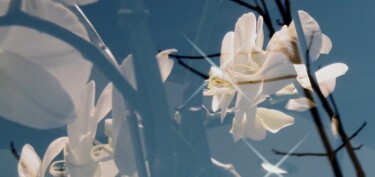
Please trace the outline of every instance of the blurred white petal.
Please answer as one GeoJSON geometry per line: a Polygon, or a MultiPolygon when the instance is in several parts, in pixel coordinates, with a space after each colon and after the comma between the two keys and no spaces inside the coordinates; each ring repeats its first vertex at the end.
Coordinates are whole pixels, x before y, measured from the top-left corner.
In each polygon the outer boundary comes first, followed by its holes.
{"type": "Polygon", "coordinates": [[[224,94],[221,99],[220,101],[221,115],[221,121],[222,123],[225,117],[228,109],[228,108],[235,95],[233,94],[224,94]]]}
{"type": "Polygon", "coordinates": [[[332,43],[329,37],[324,34],[322,34],[322,47],[320,53],[323,54],[328,54],[332,48],[332,43]]]}
{"type": "Polygon", "coordinates": [[[174,62],[172,59],[169,59],[169,54],[173,53],[178,51],[175,49],[167,49],[169,50],[165,50],[157,54],[156,59],[157,57],[157,61],[161,75],[163,83],[167,79],[171,72],[173,68],[174,62]]]}
{"type": "Polygon", "coordinates": [[[111,83],[109,83],[104,89],[101,94],[96,105],[94,116],[95,116],[94,120],[97,120],[97,124],[99,122],[111,111],[112,107],[112,96],[113,84],[111,83]]]}
{"type": "Polygon", "coordinates": [[[283,169],[282,169],[279,167],[273,165],[266,162],[263,162],[261,165],[265,170],[271,173],[279,174],[283,174],[287,173],[287,171],[283,169]]]}
{"type": "Polygon", "coordinates": [[[212,101],[212,105],[211,105],[213,112],[214,112],[218,111],[221,98],[222,98],[222,94],[216,94],[214,95],[213,96],[212,101]]]}
{"type": "Polygon", "coordinates": [[[235,33],[233,31],[226,33],[222,41],[220,57],[220,66],[222,69],[228,66],[231,67],[233,67],[234,61],[234,37],[235,33]]]}
{"type": "Polygon", "coordinates": [[[260,119],[262,124],[266,129],[272,133],[276,133],[281,129],[283,128],[291,125],[294,124],[294,118],[282,112],[275,110],[263,108],[258,108],[257,111],[257,118],[259,118],[260,119]]]}
{"type": "Polygon", "coordinates": [[[57,1],[61,1],[66,4],[71,5],[77,4],[78,5],[86,5],[94,3],[95,3],[99,0],[55,0],[57,1]]]}
{"type": "Polygon", "coordinates": [[[132,55],[128,55],[123,61],[120,66],[120,69],[123,75],[130,84],[135,90],[137,89],[136,78],[135,74],[134,65],[133,57],[132,55]]]}
{"type": "Polygon", "coordinates": [[[317,60],[321,52],[322,46],[322,34],[320,30],[319,24],[306,12],[299,10],[298,12],[302,26],[306,42],[307,42],[307,46],[309,47],[309,53],[312,61],[313,61],[317,60]]]}
{"type": "Polygon", "coordinates": [[[303,97],[302,98],[294,99],[290,99],[287,104],[286,107],[286,109],[291,110],[302,112],[307,110],[311,108],[316,106],[310,99],[303,97]]]}
{"type": "MultiPolygon", "coordinates": [[[[252,49],[255,45],[256,33],[256,19],[254,14],[252,13],[248,13],[241,16],[236,23],[234,33],[235,33],[234,40],[234,47],[236,58],[235,56],[234,63],[237,65],[247,65],[252,60],[248,60],[249,56],[251,53],[252,49]]],[[[240,72],[243,72],[244,68],[240,69],[239,68],[240,72]]]]}
{"type": "Polygon", "coordinates": [[[33,177],[37,176],[38,171],[41,165],[41,161],[39,157],[36,153],[34,149],[31,145],[27,144],[23,146],[20,158],[18,165],[18,171],[19,177],[33,177]]]}
{"type": "Polygon", "coordinates": [[[62,126],[73,120],[75,116],[74,106],[69,96],[57,79],[43,68],[33,63],[21,56],[9,51],[0,51],[0,98],[0,115],[9,120],[28,126],[35,128],[54,128],[62,126]]]}
{"type": "Polygon", "coordinates": [[[256,33],[257,33],[256,42],[256,47],[260,48],[261,50],[263,47],[264,38],[263,25],[263,17],[261,16],[259,16],[257,24],[257,28],[256,33]]]}
{"type": "Polygon", "coordinates": [[[48,167],[52,161],[57,155],[61,153],[61,151],[65,148],[67,143],[68,143],[68,138],[66,137],[62,137],[53,141],[48,147],[45,153],[43,158],[41,167],[40,168],[38,177],[44,177],[45,175],[45,173],[48,168],[48,167]]]}

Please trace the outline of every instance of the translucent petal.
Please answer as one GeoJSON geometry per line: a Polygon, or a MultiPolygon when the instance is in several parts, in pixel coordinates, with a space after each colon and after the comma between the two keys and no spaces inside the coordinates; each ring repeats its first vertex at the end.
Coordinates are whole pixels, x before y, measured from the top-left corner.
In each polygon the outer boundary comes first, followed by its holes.
{"type": "Polygon", "coordinates": [[[227,66],[232,68],[233,67],[234,57],[234,37],[235,33],[231,31],[231,32],[226,33],[226,34],[223,39],[221,47],[220,63],[220,67],[223,68],[227,67],[227,66]]]}
{"type": "Polygon", "coordinates": [[[315,61],[319,56],[321,52],[322,46],[322,34],[320,30],[319,24],[307,13],[301,10],[298,11],[298,12],[302,26],[305,37],[305,39],[309,48],[309,53],[312,61],[315,61]]]}
{"type": "Polygon", "coordinates": [[[251,60],[248,60],[253,48],[255,46],[256,32],[256,19],[254,14],[252,13],[249,13],[242,15],[238,20],[235,26],[234,47],[236,58],[235,56],[234,63],[237,65],[246,65],[251,60]]]}
{"type": "Polygon", "coordinates": [[[124,101],[120,93],[116,89],[113,93],[113,108],[112,112],[113,118],[113,133],[114,155],[114,159],[117,166],[121,175],[132,175],[136,171],[135,158],[133,152],[133,147],[130,134],[129,124],[127,120],[127,112],[124,101]]]}
{"type": "Polygon", "coordinates": [[[253,140],[259,141],[264,139],[266,136],[266,130],[262,123],[261,119],[259,117],[255,112],[258,112],[255,106],[255,109],[249,109],[246,113],[246,119],[243,120],[242,125],[243,134],[243,138],[249,138],[253,140]]]}
{"type": "Polygon", "coordinates": [[[234,98],[234,94],[224,94],[221,99],[220,101],[221,115],[221,121],[222,123],[226,115],[228,107],[229,107],[229,105],[233,99],[234,98]]]}
{"type": "MultiPolygon", "coordinates": [[[[62,41],[45,33],[42,33],[33,29],[16,26],[5,26],[0,28],[0,32],[4,29],[9,29],[9,33],[0,45],[0,48],[8,50],[18,54],[39,65],[40,65],[53,75],[61,83],[63,87],[69,94],[74,103],[76,103],[83,88],[85,87],[91,71],[92,64],[83,58],[79,51],[62,41]]],[[[78,20],[76,16],[68,9],[59,3],[48,0],[30,0],[26,1],[22,1],[22,10],[27,13],[38,17],[56,24],[68,30],[85,39],[88,39],[86,31],[84,27],[78,20]]]]}
{"type": "Polygon", "coordinates": [[[173,53],[178,51],[175,49],[167,49],[169,50],[165,50],[157,54],[157,56],[156,56],[160,72],[161,76],[163,82],[167,79],[171,72],[173,68],[174,62],[172,59],[169,59],[169,54],[173,53]]]}
{"type": "Polygon", "coordinates": [[[266,129],[272,133],[276,133],[281,129],[290,125],[294,124],[294,118],[282,112],[275,110],[263,108],[258,108],[257,111],[257,118],[259,118],[260,119],[262,124],[266,129]]]}
{"type": "Polygon", "coordinates": [[[263,162],[261,165],[265,170],[271,173],[279,174],[283,174],[287,173],[287,171],[283,169],[282,169],[279,167],[273,165],[266,162],[263,162]]]}
{"type": "Polygon", "coordinates": [[[16,54],[9,51],[0,51],[0,91],[0,115],[7,119],[29,127],[46,129],[60,127],[72,121],[75,117],[74,106],[69,96],[57,79],[54,77],[43,68],[16,54]]]}
{"type": "Polygon", "coordinates": [[[115,177],[118,173],[118,169],[114,161],[115,160],[107,160],[109,161],[101,162],[100,161],[99,166],[101,174],[100,177],[115,177]]]}
{"type": "Polygon", "coordinates": [[[67,143],[68,143],[68,138],[66,137],[62,137],[53,141],[48,147],[44,155],[38,177],[44,177],[45,175],[45,173],[49,165],[60,152],[65,148],[67,143]]]}
{"type": "Polygon", "coordinates": [[[257,24],[257,28],[256,33],[257,33],[256,42],[256,47],[259,47],[257,48],[261,49],[263,48],[264,38],[263,23],[263,17],[261,16],[259,16],[257,24]]]}
{"type": "Polygon", "coordinates": [[[73,4],[82,5],[86,5],[94,3],[95,3],[99,0],[60,0],[69,5],[75,5],[73,4]]]}
{"type": "Polygon", "coordinates": [[[97,122],[101,121],[110,111],[112,108],[112,96],[113,84],[111,83],[109,83],[104,89],[101,94],[96,105],[94,116],[98,119],[93,119],[96,120],[97,120],[97,122]]]}
{"type": "Polygon", "coordinates": [[[41,161],[39,157],[36,153],[34,149],[31,145],[27,144],[23,146],[20,158],[18,165],[18,171],[19,177],[30,177],[37,176],[37,173],[41,165],[41,161]]]}
{"type": "Polygon", "coordinates": [[[317,106],[309,99],[304,97],[302,98],[294,99],[290,99],[287,104],[286,107],[286,109],[291,110],[302,112],[307,110],[311,108],[317,106]]]}
{"type": "Polygon", "coordinates": [[[322,47],[320,53],[323,54],[328,54],[332,48],[332,43],[329,37],[324,34],[322,34],[322,47]]]}
{"type": "Polygon", "coordinates": [[[132,55],[128,55],[123,61],[120,66],[120,69],[123,75],[130,84],[134,89],[137,89],[137,87],[135,73],[134,66],[133,57],[132,55]]]}
{"type": "Polygon", "coordinates": [[[213,94],[212,103],[212,107],[211,105],[213,112],[215,112],[219,110],[220,99],[221,101],[222,95],[220,94],[215,94],[214,96],[213,94]]]}

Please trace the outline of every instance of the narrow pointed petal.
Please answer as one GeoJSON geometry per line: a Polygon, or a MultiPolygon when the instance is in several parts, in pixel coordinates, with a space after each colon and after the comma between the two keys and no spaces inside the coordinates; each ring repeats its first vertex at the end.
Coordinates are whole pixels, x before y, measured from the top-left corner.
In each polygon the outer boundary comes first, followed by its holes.
{"type": "Polygon", "coordinates": [[[309,48],[309,53],[312,61],[313,61],[317,60],[321,52],[322,46],[322,34],[320,30],[319,24],[307,13],[301,10],[298,11],[298,12],[302,26],[305,37],[305,39],[309,48]]]}
{"type": "Polygon", "coordinates": [[[239,18],[235,26],[234,47],[236,57],[235,58],[234,63],[237,65],[245,65],[252,60],[249,60],[249,55],[251,54],[252,50],[252,49],[255,45],[256,33],[256,19],[254,14],[252,13],[247,13],[249,14],[245,14],[239,18]]]}
{"type": "Polygon", "coordinates": [[[50,164],[58,154],[60,154],[62,150],[66,147],[66,145],[68,142],[68,138],[66,137],[62,137],[53,141],[48,147],[44,155],[38,177],[44,177],[47,169],[50,164]]]}
{"type": "Polygon", "coordinates": [[[287,104],[285,108],[289,110],[292,110],[302,112],[307,110],[316,106],[315,103],[310,100],[310,99],[304,97],[302,98],[294,99],[290,99],[287,104]]]}
{"type": "Polygon", "coordinates": [[[173,53],[178,51],[175,49],[167,49],[169,50],[165,50],[157,54],[157,56],[156,56],[160,72],[161,76],[163,82],[165,82],[168,77],[170,74],[173,68],[174,62],[172,59],[169,59],[169,54],[173,53]]]}
{"type": "Polygon", "coordinates": [[[322,47],[320,53],[323,54],[328,54],[332,48],[332,43],[329,37],[324,34],[322,34],[322,47]]]}
{"type": "Polygon", "coordinates": [[[261,121],[262,125],[269,131],[272,133],[276,133],[281,129],[290,125],[294,124],[294,118],[282,112],[275,110],[263,108],[258,108],[257,113],[257,115],[261,121]]]}
{"type": "Polygon", "coordinates": [[[222,95],[220,94],[217,94],[213,95],[212,101],[212,105],[211,105],[213,112],[214,112],[218,111],[220,107],[219,106],[221,98],[222,100],[222,95]]]}
{"type": "Polygon", "coordinates": [[[0,51],[0,98],[0,115],[5,118],[23,125],[35,128],[43,129],[60,127],[72,121],[75,117],[74,106],[69,96],[57,79],[43,68],[14,53],[7,51],[0,51]]]}
{"type": "Polygon", "coordinates": [[[259,16],[257,24],[257,28],[256,33],[257,33],[256,42],[256,47],[259,47],[257,48],[261,49],[263,48],[264,38],[263,23],[263,17],[261,16],[259,16]]]}
{"type": "Polygon", "coordinates": [[[101,94],[96,105],[94,116],[98,119],[93,119],[96,120],[99,122],[111,111],[112,107],[112,96],[113,84],[111,83],[109,83],[104,89],[101,94]]]}
{"type": "Polygon", "coordinates": [[[230,32],[229,32],[224,36],[221,47],[220,60],[220,67],[223,68],[229,67],[233,67],[234,61],[234,37],[235,33],[232,31],[230,32]]]}
{"type": "Polygon", "coordinates": [[[41,165],[41,161],[39,157],[36,153],[34,149],[31,145],[27,144],[23,146],[20,158],[18,165],[18,171],[19,177],[26,177],[37,176],[38,171],[41,165]]]}
{"type": "Polygon", "coordinates": [[[136,79],[135,75],[134,64],[133,57],[132,55],[128,55],[123,61],[120,66],[120,69],[123,75],[130,84],[134,89],[137,89],[136,79]]]}
{"type": "Polygon", "coordinates": [[[114,160],[116,164],[121,175],[131,175],[136,171],[135,158],[133,152],[133,147],[130,134],[129,124],[127,118],[127,110],[123,99],[120,93],[116,89],[113,93],[113,108],[112,112],[113,118],[113,133],[114,155],[114,160]]]}
{"type": "Polygon", "coordinates": [[[220,102],[221,114],[221,122],[223,122],[227,112],[229,106],[235,95],[233,94],[223,94],[225,95],[221,98],[220,102]]]}

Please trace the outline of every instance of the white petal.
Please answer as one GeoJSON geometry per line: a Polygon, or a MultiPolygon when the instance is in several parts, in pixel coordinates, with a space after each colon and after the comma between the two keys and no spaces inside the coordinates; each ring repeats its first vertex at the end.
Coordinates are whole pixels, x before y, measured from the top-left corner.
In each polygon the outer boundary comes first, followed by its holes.
{"type": "Polygon", "coordinates": [[[231,67],[233,67],[234,57],[234,32],[231,31],[231,32],[226,33],[226,34],[223,39],[221,47],[220,60],[220,66],[221,68],[225,68],[226,66],[231,67]]]}
{"type": "Polygon", "coordinates": [[[346,64],[340,63],[333,63],[335,64],[331,64],[322,68],[315,73],[316,75],[319,86],[324,96],[328,96],[329,94],[333,92],[336,84],[336,78],[346,73],[348,69],[348,67],[346,64]]]}
{"type": "Polygon", "coordinates": [[[228,107],[229,107],[229,105],[233,99],[235,95],[233,94],[223,94],[225,95],[221,98],[220,102],[221,114],[221,121],[222,123],[226,115],[228,107]]]}
{"type": "Polygon", "coordinates": [[[115,177],[118,173],[118,169],[114,161],[115,160],[107,160],[109,161],[101,162],[100,161],[99,166],[101,174],[100,177],[115,177]]]}
{"type": "Polygon", "coordinates": [[[328,54],[332,48],[332,43],[329,37],[324,34],[322,34],[322,47],[320,53],[323,54],[328,54]]]}
{"type": "Polygon", "coordinates": [[[309,48],[309,53],[312,61],[314,61],[319,57],[322,47],[322,34],[320,30],[319,24],[307,13],[301,10],[298,11],[298,12],[302,26],[305,37],[305,39],[309,48]]]}
{"type": "Polygon", "coordinates": [[[286,109],[291,110],[302,112],[307,110],[311,108],[317,106],[309,99],[304,97],[302,98],[294,99],[290,99],[287,104],[286,107],[286,109]]]}
{"type": "MultiPolygon", "coordinates": [[[[30,28],[15,26],[0,27],[1,29],[6,28],[10,29],[9,33],[0,45],[0,48],[8,50],[18,54],[39,65],[40,65],[58,79],[62,86],[69,94],[74,103],[76,103],[82,90],[85,86],[90,75],[92,64],[83,58],[80,52],[68,44],[60,40],[45,33],[40,32],[30,28]]],[[[61,4],[47,0],[30,0],[26,1],[22,1],[22,10],[29,14],[33,15],[56,24],[70,31],[83,38],[88,40],[87,33],[84,27],[72,12],[61,4]]]]}
{"type": "Polygon", "coordinates": [[[130,84],[134,89],[137,89],[136,79],[134,67],[133,57],[132,55],[128,55],[123,61],[121,65],[120,64],[120,69],[123,75],[130,84]]]}
{"type": "Polygon", "coordinates": [[[264,38],[263,23],[263,17],[261,16],[259,16],[257,24],[257,28],[256,33],[257,33],[256,42],[256,47],[258,47],[260,49],[264,48],[263,47],[264,38]]]}
{"type": "Polygon", "coordinates": [[[32,146],[28,144],[27,144],[23,146],[20,158],[18,165],[18,171],[19,177],[31,177],[36,176],[39,169],[41,165],[41,161],[39,157],[36,153],[32,146]]]}
{"type": "Polygon", "coordinates": [[[64,148],[68,142],[68,138],[66,137],[62,137],[53,141],[48,147],[44,155],[38,177],[44,177],[45,175],[45,173],[49,165],[54,159],[64,148]]]}
{"type": "Polygon", "coordinates": [[[75,5],[73,4],[82,5],[86,5],[94,3],[95,3],[99,0],[60,0],[69,5],[75,5]]]}
{"type": "Polygon", "coordinates": [[[251,53],[252,49],[255,45],[256,33],[256,19],[254,14],[253,13],[249,13],[241,16],[238,20],[235,26],[234,47],[236,58],[235,56],[234,63],[237,65],[245,65],[252,60],[248,60],[249,56],[251,53]]]}
{"type": "Polygon", "coordinates": [[[243,128],[242,128],[244,132],[243,133],[243,138],[249,138],[253,140],[259,141],[264,139],[266,136],[266,130],[262,123],[261,119],[255,114],[254,110],[248,110],[246,113],[246,119],[243,120],[242,124],[243,128]]]}
{"type": "Polygon", "coordinates": [[[222,97],[222,95],[220,94],[216,94],[214,95],[213,96],[212,101],[212,105],[211,105],[213,113],[214,112],[215,112],[219,110],[219,107],[220,101],[222,97]]]}
{"type": "Polygon", "coordinates": [[[157,54],[157,56],[156,56],[160,72],[163,83],[167,79],[171,72],[173,68],[174,62],[172,59],[169,59],[169,54],[173,53],[178,51],[175,49],[167,49],[169,50],[165,50],[157,54]]]}
{"type": "Polygon", "coordinates": [[[97,122],[99,122],[109,113],[112,108],[112,96],[113,84],[111,83],[109,83],[104,89],[101,94],[96,105],[95,111],[94,115],[98,118],[93,120],[97,120],[97,122]]]}
{"type": "Polygon", "coordinates": [[[12,52],[0,50],[0,98],[0,115],[7,119],[29,127],[46,129],[47,128],[54,128],[62,126],[72,121],[75,117],[74,105],[60,83],[43,68],[12,52]]]}
{"type": "Polygon", "coordinates": [[[283,174],[287,173],[287,171],[283,169],[282,169],[279,167],[273,165],[266,162],[264,162],[260,165],[267,171],[275,174],[283,174]]]}
{"type": "Polygon", "coordinates": [[[129,124],[127,118],[127,111],[125,106],[124,101],[120,93],[116,89],[113,93],[113,108],[112,112],[113,118],[113,133],[114,155],[114,159],[117,166],[119,170],[121,175],[132,175],[136,170],[135,158],[133,152],[133,147],[130,134],[129,124]]]}
{"type": "Polygon", "coordinates": [[[260,119],[262,124],[266,129],[272,133],[276,133],[281,129],[290,125],[294,124],[294,118],[282,112],[275,110],[263,108],[258,108],[257,113],[258,118],[260,119]]]}

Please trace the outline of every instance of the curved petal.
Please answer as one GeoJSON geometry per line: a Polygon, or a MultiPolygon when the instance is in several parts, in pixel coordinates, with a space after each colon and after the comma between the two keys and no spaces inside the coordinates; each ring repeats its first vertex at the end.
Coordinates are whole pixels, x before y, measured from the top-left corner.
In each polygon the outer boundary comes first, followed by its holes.
{"type": "Polygon", "coordinates": [[[109,161],[101,162],[100,161],[99,166],[101,174],[100,177],[115,177],[118,173],[118,169],[114,161],[115,160],[107,160],[109,161]]]}
{"type": "Polygon", "coordinates": [[[161,76],[163,82],[165,82],[168,77],[170,74],[173,68],[174,62],[172,59],[169,59],[169,54],[173,53],[178,51],[175,49],[167,49],[169,50],[165,50],[157,54],[157,56],[156,56],[160,72],[161,76]]]}
{"type": "MultiPolygon", "coordinates": [[[[243,135],[244,138],[249,138],[253,140],[259,141],[264,139],[266,136],[266,130],[262,123],[261,119],[260,119],[256,113],[255,115],[253,110],[249,110],[246,114],[246,119],[242,122],[243,130],[244,130],[243,135]]],[[[257,110],[256,112],[258,112],[257,110]]]]}
{"type": "Polygon", "coordinates": [[[63,2],[69,5],[75,5],[73,4],[82,5],[86,5],[94,3],[95,3],[99,0],[62,0],[63,2]]]}
{"type": "Polygon", "coordinates": [[[315,61],[319,56],[321,52],[322,46],[322,34],[320,30],[319,24],[306,12],[299,10],[298,12],[302,26],[305,37],[305,39],[309,48],[309,53],[312,61],[315,61]]]}
{"type": "Polygon", "coordinates": [[[133,88],[136,90],[137,88],[135,73],[134,67],[133,56],[130,54],[124,59],[120,66],[120,69],[123,75],[133,88]]]}
{"type": "MultiPolygon", "coordinates": [[[[28,28],[16,26],[5,26],[0,28],[1,30],[6,29],[10,29],[9,33],[0,45],[0,48],[8,50],[18,54],[26,58],[30,61],[40,65],[53,75],[61,83],[63,88],[67,91],[75,104],[79,100],[79,96],[84,87],[85,87],[91,71],[92,64],[83,58],[79,51],[68,44],[54,37],[36,30],[28,28]]],[[[83,25],[78,20],[76,16],[68,9],[61,4],[48,0],[24,0],[22,3],[22,10],[29,14],[54,23],[74,33],[79,36],[88,40],[87,33],[83,25]]]]}
{"type": "Polygon", "coordinates": [[[44,177],[45,175],[45,173],[49,165],[56,156],[65,148],[67,143],[68,143],[68,138],[66,137],[62,137],[53,141],[48,147],[44,155],[40,169],[38,177],[44,177]]]}
{"type": "Polygon", "coordinates": [[[287,171],[279,167],[278,167],[266,162],[263,162],[261,165],[265,170],[271,173],[279,174],[283,174],[287,173],[287,171]]]}
{"type": "MultiPolygon", "coordinates": [[[[235,65],[250,65],[250,67],[257,67],[255,62],[251,60],[249,60],[249,57],[252,51],[252,49],[255,45],[256,33],[256,19],[254,14],[252,13],[248,13],[241,16],[236,23],[234,34],[235,32],[234,41],[235,58],[234,61],[235,65]]],[[[240,68],[238,69],[240,72],[244,72],[245,68],[240,68]]]]}
{"type": "Polygon", "coordinates": [[[69,96],[55,77],[54,77],[43,68],[14,53],[7,51],[0,51],[0,98],[0,115],[5,118],[29,127],[45,129],[50,128],[54,128],[62,126],[73,120],[75,116],[74,106],[69,96]]]}
{"type": "Polygon", "coordinates": [[[220,94],[216,94],[214,95],[213,96],[212,101],[212,105],[211,105],[213,112],[215,112],[219,110],[219,107],[220,101],[222,97],[222,95],[220,94]]]}
{"type": "Polygon", "coordinates": [[[31,145],[27,144],[23,146],[20,158],[18,165],[18,173],[19,177],[30,177],[37,176],[38,171],[41,165],[41,161],[39,157],[36,153],[34,149],[31,145]]]}
{"type": "Polygon", "coordinates": [[[227,112],[229,106],[235,95],[236,94],[224,94],[221,99],[220,101],[221,117],[221,122],[223,122],[227,112]]]}
{"type": "Polygon", "coordinates": [[[295,99],[291,99],[287,102],[286,109],[291,110],[302,112],[307,110],[311,108],[316,106],[314,102],[313,103],[310,99],[303,97],[301,98],[295,99]]]}
{"type": "Polygon", "coordinates": [[[332,48],[332,43],[329,37],[324,34],[322,34],[322,47],[320,53],[323,54],[328,54],[332,48]]]}
{"type": "Polygon", "coordinates": [[[97,120],[97,124],[99,122],[111,111],[112,107],[112,98],[113,84],[111,83],[109,83],[104,89],[101,94],[96,105],[94,116],[95,117],[94,120],[97,120]]]}
{"type": "Polygon", "coordinates": [[[229,67],[231,68],[233,67],[234,59],[234,37],[235,33],[232,31],[227,33],[226,34],[222,41],[220,57],[220,67],[223,68],[229,67]]]}
{"type": "Polygon", "coordinates": [[[257,116],[261,121],[262,125],[269,131],[272,133],[276,133],[281,129],[290,125],[294,124],[294,118],[282,112],[275,110],[263,108],[258,108],[257,112],[257,116]]]}
{"type": "Polygon", "coordinates": [[[263,48],[264,38],[263,23],[263,17],[261,16],[259,16],[257,24],[257,29],[256,31],[257,35],[256,40],[255,44],[256,42],[256,48],[257,46],[260,50],[261,49],[263,48]]]}

